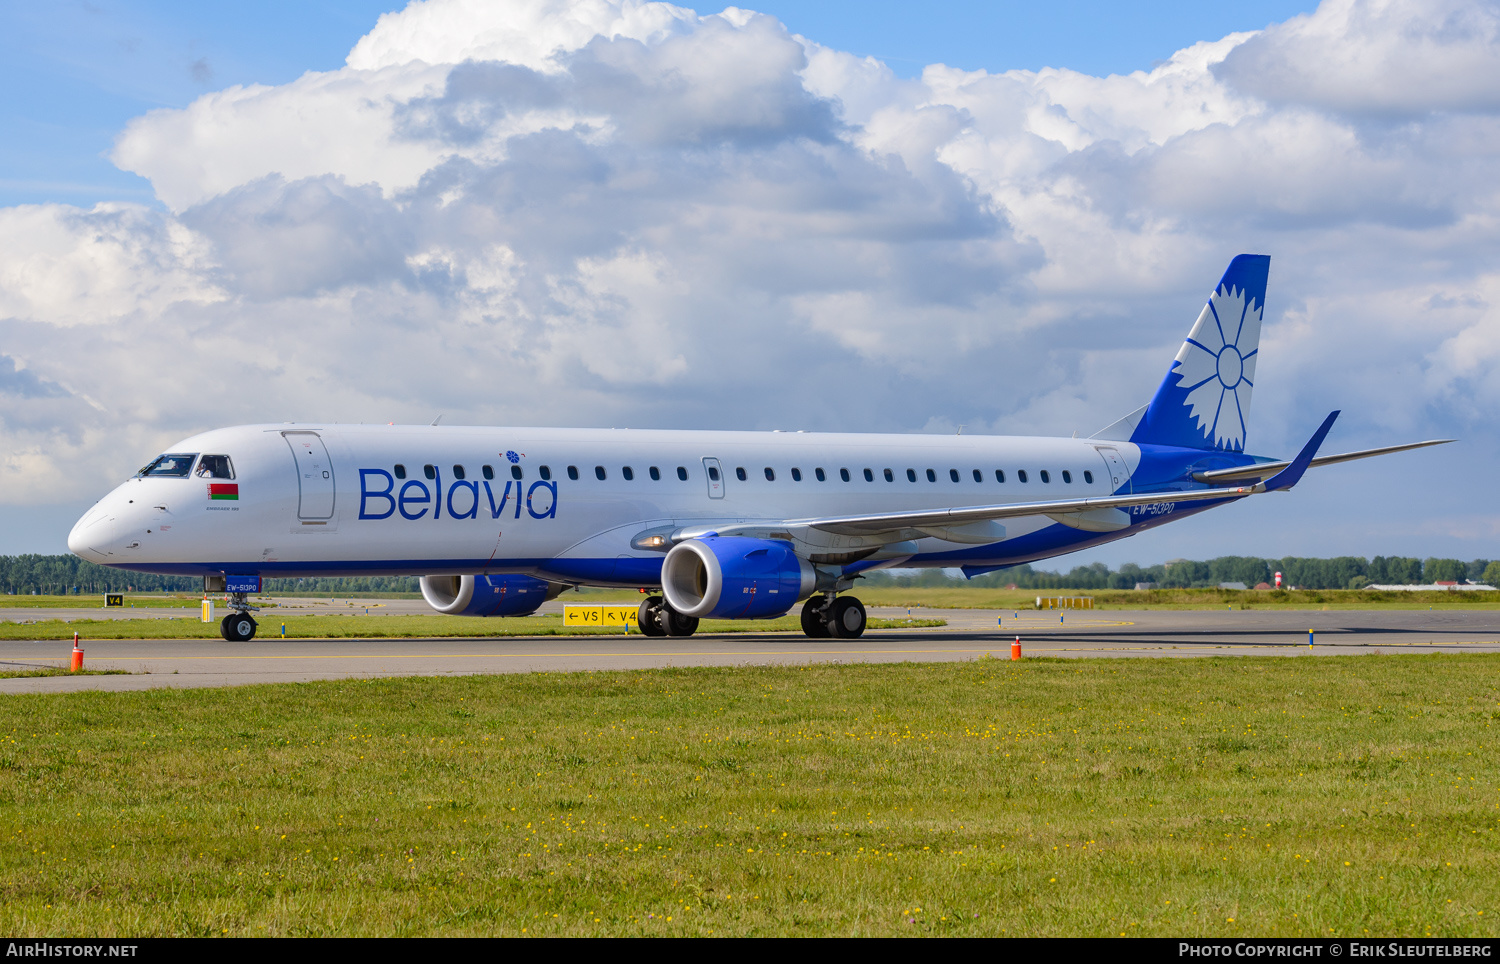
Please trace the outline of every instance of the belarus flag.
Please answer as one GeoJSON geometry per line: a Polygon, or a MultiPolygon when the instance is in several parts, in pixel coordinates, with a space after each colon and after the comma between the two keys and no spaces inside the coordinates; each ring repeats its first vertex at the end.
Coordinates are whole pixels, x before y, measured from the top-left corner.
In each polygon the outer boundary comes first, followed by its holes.
{"type": "Polygon", "coordinates": [[[208,483],[208,493],[210,500],[221,500],[238,501],[238,483],[208,483]]]}

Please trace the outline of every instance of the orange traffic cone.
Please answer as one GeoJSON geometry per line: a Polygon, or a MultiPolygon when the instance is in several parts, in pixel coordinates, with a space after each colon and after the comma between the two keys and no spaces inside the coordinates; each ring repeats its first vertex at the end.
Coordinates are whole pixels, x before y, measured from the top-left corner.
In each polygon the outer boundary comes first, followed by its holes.
{"type": "Polygon", "coordinates": [[[1011,651],[1011,660],[1020,660],[1022,657],[1022,651],[1021,642],[1018,636],[1016,636],[1012,644],[1011,651]]]}
{"type": "Polygon", "coordinates": [[[77,672],[82,669],[84,652],[80,646],[78,633],[74,632],[74,647],[72,651],[71,662],[71,672],[77,672]]]}

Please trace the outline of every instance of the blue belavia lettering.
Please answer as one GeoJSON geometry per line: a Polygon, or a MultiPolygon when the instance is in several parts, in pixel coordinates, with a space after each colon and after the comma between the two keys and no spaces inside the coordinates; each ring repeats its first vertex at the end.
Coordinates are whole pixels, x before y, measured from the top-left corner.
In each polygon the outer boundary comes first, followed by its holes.
{"type": "Polygon", "coordinates": [[[203,576],[206,590],[228,592],[233,611],[221,627],[226,639],[249,639],[257,629],[245,588],[276,576],[420,575],[423,596],[438,612],[490,616],[525,615],[566,589],[585,586],[645,588],[637,624],[648,635],[690,635],[702,618],[771,618],[800,605],[802,629],[812,637],[858,638],[865,626],[865,607],[848,592],[865,571],[887,567],[960,567],[968,576],[1102,544],[1261,493],[1289,489],[1312,467],[1437,444],[1434,440],[1327,456],[1317,455],[1339,413],[1328,415],[1294,459],[1280,460],[1246,454],[1246,443],[1269,269],[1266,256],[1242,255],[1231,261],[1147,405],[1087,438],[1063,438],[497,428],[444,426],[254,425],[205,432],[176,444],[96,504],[72,529],[68,546],[85,559],[126,570],[203,576]],[[234,489],[230,511],[211,493],[234,489]]]}
{"type": "MultiPolygon", "coordinates": [[[[428,516],[428,506],[436,500],[432,489],[419,480],[408,480],[397,490],[395,477],[385,469],[360,468],[358,472],[360,481],[358,521],[383,520],[395,517],[409,521],[416,521],[428,516]]],[[[450,519],[482,519],[480,509],[487,504],[489,520],[498,519],[514,498],[513,517],[519,519],[523,508],[522,481],[506,482],[498,494],[489,481],[478,482],[459,480],[450,483],[443,504],[450,519]]],[[[552,481],[535,481],[525,488],[524,506],[529,517],[535,519],[555,518],[558,500],[557,482],[552,481]]],[[[434,511],[430,519],[437,521],[442,516],[434,511]]]]}

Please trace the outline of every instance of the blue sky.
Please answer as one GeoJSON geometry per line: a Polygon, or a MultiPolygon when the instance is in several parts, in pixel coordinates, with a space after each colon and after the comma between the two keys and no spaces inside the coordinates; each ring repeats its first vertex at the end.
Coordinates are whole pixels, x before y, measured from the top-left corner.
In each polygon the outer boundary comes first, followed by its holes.
{"type": "Polygon", "coordinates": [[[1500,521],[1483,484],[1500,473],[1500,271],[1500,10],[1485,0],[1350,0],[1313,4],[1067,3],[1031,4],[763,3],[764,17],[574,0],[436,0],[377,22],[382,6],[359,3],[64,3],[0,7],[0,554],[62,551],[68,526],[94,498],[173,441],[212,427],[258,421],[333,420],[646,427],[1086,435],[1146,401],[1228,259],[1243,251],[1271,254],[1272,272],[1248,447],[1273,457],[1293,453],[1329,409],[1345,411],[1327,446],[1336,451],[1444,436],[1461,444],[1311,474],[1294,494],[1209,514],[1091,554],[1110,563],[1230,554],[1500,557],[1500,521]]]}

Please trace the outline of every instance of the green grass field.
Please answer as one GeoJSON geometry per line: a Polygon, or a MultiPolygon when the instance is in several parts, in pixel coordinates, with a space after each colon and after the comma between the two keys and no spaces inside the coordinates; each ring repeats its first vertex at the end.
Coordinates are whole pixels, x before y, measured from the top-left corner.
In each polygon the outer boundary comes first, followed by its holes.
{"type": "MultiPolygon", "coordinates": [[[[0,609],[29,608],[105,608],[105,595],[0,595],[0,609]]],[[[202,595],[174,594],[124,594],[125,608],[192,608],[198,605],[202,595]]]]}
{"type": "Polygon", "coordinates": [[[385,679],[219,689],[8,696],[0,744],[0,931],[15,935],[1226,935],[1495,935],[1500,932],[1500,664],[1494,657],[1431,655],[1173,660],[1044,660],[385,679]]]}
{"type": "MultiPolygon", "coordinates": [[[[260,614],[257,639],[281,638],[284,625],[286,638],[369,638],[623,635],[623,628],[564,626],[560,614],[529,617],[495,618],[430,615],[279,615],[273,612],[260,614]]],[[[98,639],[220,639],[219,619],[207,624],[194,617],[175,618],[41,620],[21,623],[0,621],[0,640],[71,640],[76,631],[84,641],[98,639]]],[[[700,633],[779,632],[802,632],[798,615],[771,620],[702,620],[700,633]]],[[[870,619],[866,623],[871,630],[946,626],[944,619],[920,618],[870,619]]]]}
{"type": "Polygon", "coordinates": [[[858,587],[855,591],[867,606],[904,606],[933,608],[1032,609],[1037,597],[1060,596],[1086,596],[1094,599],[1095,608],[1114,610],[1212,610],[1235,609],[1338,610],[1425,609],[1488,610],[1500,609],[1500,592],[1389,592],[1357,590],[1246,591],[1213,589],[1103,590],[1009,590],[959,586],[950,588],[858,587]]]}

